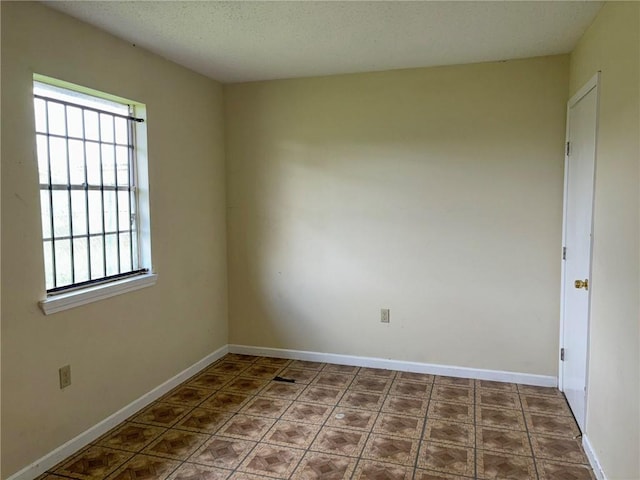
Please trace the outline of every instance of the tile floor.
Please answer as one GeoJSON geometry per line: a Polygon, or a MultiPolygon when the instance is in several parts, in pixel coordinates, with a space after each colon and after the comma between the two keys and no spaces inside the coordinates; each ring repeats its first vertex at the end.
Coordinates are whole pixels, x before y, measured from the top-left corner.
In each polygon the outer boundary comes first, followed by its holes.
{"type": "Polygon", "coordinates": [[[424,480],[478,478],[561,480],[595,479],[576,435],[580,433],[562,395],[557,389],[301,361],[228,354],[39,478],[43,479],[118,480],[253,480],[282,479],[311,480],[369,479],[376,480],[424,480]],[[295,384],[272,381],[275,375],[295,379],[295,384]]]}

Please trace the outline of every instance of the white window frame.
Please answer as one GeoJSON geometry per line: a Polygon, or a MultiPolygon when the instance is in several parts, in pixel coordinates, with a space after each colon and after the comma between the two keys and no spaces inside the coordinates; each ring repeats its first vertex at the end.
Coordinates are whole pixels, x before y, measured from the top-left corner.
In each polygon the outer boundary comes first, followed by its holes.
{"type": "Polygon", "coordinates": [[[147,155],[146,105],[140,103],[34,73],[33,78],[34,82],[43,83],[68,90],[120,103],[135,106],[135,116],[143,120],[142,122],[134,122],[135,134],[135,154],[137,210],[138,250],[139,267],[147,270],[148,272],[125,278],[106,281],[102,283],[92,284],[66,291],[49,294],[38,303],[44,314],[48,315],[118,295],[154,285],[157,281],[157,274],[153,272],[151,253],[151,233],[149,207],[149,181],[147,155]]]}

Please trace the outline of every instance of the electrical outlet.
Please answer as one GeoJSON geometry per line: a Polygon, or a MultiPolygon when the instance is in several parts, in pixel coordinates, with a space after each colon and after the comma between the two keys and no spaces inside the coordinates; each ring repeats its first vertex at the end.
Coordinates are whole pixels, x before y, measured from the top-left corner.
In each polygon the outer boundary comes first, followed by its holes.
{"type": "Polygon", "coordinates": [[[64,366],[59,369],[59,373],[60,389],[63,389],[71,385],[71,374],[70,365],[65,365],[67,366],[64,366]]]}
{"type": "Polygon", "coordinates": [[[389,309],[381,309],[381,323],[390,323],[390,313],[389,309]]]}

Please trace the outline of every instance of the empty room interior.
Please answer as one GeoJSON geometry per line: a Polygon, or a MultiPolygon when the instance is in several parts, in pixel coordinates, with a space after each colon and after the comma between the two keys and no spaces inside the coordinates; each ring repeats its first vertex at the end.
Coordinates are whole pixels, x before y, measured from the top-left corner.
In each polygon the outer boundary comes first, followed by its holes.
{"type": "Polygon", "coordinates": [[[1,2],[1,479],[6,480],[286,480],[420,480],[486,478],[558,480],[640,480],[640,3],[619,1],[493,2],[212,2],[1,2]]]}

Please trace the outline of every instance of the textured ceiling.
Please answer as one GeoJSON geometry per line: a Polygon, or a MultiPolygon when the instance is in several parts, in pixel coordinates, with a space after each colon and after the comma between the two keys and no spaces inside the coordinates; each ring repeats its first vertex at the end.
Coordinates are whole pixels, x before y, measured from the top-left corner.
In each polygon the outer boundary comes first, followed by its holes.
{"type": "Polygon", "coordinates": [[[241,1],[224,2],[206,1],[195,2],[151,1],[97,1],[93,2],[55,1],[46,4],[98,27],[200,73],[224,82],[248,81],[490,61],[565,53],[569,52],[600,9],[602,2],[567,1],[529,2],[329,1],[263,2],[241,1]]]}

